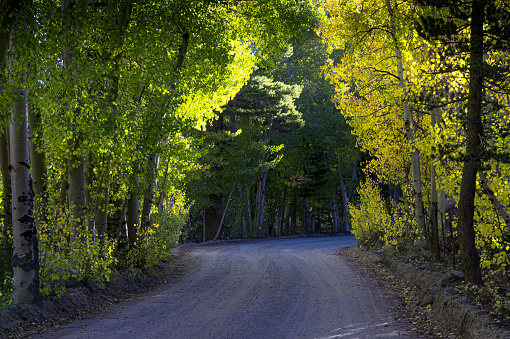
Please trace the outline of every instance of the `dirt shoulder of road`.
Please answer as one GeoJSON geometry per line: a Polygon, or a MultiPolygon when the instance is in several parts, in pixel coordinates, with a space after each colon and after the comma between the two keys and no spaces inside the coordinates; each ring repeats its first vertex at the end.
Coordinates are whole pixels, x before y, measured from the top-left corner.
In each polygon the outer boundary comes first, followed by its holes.
{"type": "Polygon", "coordinates": [[[373,252],[354,246],[342,251],[340,255],[349,257],[361,264],[372,276],[396,301],[396,307],[391,311],[410,329],[416,329],[426,337],[435,338],[448,338],[499,339],[510,338],[510,330],[501,325],[482,308],[473,304],[461,291],[462,279],[449,272],[441,274],[428,269],[421,268],[394,258],[390,258],[381,253],[373,252]]]}
{"type": "Polygon", "coordinates": [[[96,285],[83,282],[76,282],[67,286],[66,291],[61,297],[54,295],[47,296],[40,305],[13,305],[0,310],[0,338],[27,338],[32,334],[41,332],[50,328],[62,326],[93,312],[102,310],[112,304],[129,299],[152,290],[161,284],[170,283],[174,279],[179,279],[188,269],[182,262],[183,254],[176,252],[167,260],[146,270],[125,270],[119,273],[112,282],[106,284],[105,288],[100,288],[96,285]]]}

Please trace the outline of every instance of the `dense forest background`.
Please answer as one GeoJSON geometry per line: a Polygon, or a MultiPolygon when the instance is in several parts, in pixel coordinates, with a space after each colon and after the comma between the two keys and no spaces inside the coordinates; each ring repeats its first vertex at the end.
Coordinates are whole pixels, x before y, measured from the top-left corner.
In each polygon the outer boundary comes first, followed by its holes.
{"type": "Polygon", "coordinates": [[[422,251],[434,261],[462,269],[467,282],[483,287],[494,299],[493,310],[509,310],[507,266],[510,262],[509,171],[509,70],[510,8],[507,2],[494,0],[452,1],[296,1],[274,0],[238,1],[97,1],[5,0],[0,3],[0,78],[2,211],[1,238],[3,257],[0,280],[2,304],[38,302],[45,293],[64,293],[60,280],[72,277],[103,285],[119,270],[128,267],[146,269],[168,256],[168,249],[185,242],[311,234],[354,233],[360,245],[400,253],[422,251]]]}

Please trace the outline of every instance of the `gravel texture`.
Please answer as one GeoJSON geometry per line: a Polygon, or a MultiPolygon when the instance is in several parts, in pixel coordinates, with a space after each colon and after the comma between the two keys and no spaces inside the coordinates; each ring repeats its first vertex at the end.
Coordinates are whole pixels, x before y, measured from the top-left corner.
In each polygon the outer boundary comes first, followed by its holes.
{"type": "Polygon", "coordinates": [[[301,237],[249,241],[217,242],[196,246],[182,246],[179,251],[181,269],[166,283],[147,293],[93,312],[71,323],[33,336],[33,338],[249,338],[340,338],[344,339],[363,338],[420,338],[419,334],[404,329],[389,311],[393,303],[385,294],[351,259],[337,255],[341,249],[353,245],[355,241],[353,236],[301,237]]]}

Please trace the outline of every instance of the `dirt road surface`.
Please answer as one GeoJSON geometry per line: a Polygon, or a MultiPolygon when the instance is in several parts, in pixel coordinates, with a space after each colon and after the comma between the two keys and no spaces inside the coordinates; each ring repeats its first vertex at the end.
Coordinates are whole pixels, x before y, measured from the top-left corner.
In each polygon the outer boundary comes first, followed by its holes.
{"type": "Polygon", "coordinates": [[[383,292],[350,260],[337,254],[341,249],[354,244],[353,236],[335,236],[337,237],[295,238],[214,244],[194,247],[181,257],[185,268],[184,274],[151,292],[109,307],[105,310],[97,312],[88,319],[79,320],[63,327],[34,336],[34,338],[262,338],[339,338],[343,339],[364,338],[418,338],[399,327],[389,311],[390,303],[383,292]]]}

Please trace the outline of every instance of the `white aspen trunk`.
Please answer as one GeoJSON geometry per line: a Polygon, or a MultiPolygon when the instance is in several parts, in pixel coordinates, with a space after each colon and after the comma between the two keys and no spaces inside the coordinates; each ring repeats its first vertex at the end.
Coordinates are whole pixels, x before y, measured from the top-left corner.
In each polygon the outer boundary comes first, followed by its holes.
{"type": "MultiPolygon", "coordinates": [[[[9,168],[11,177],[12,205],[13,247],[12,259],[13,277],[13,304],[39,304],[42,300],[41,294],[39,290],[39,252],[36,226],[33,214],[33,194],[28,141],[28,95],[26,86],[22,86],[26,83],[26,74],[17,74],[11,66],[9,70],[11,84],[19,89],[11,113],[9,128],[10,164],[9,168]]],[[[11,52],[13,56],[12,62],[15,62],[19,53],[16,38],[16,25],[13,23],[11,34],[11,52]]]]}
{"type": "MultiPolygon", "coordinates": [[[[399,84],[402,90],[402,95],[404,99],[404,119],[407,139],[411,148],[413,140],[415,139],[412,125],[413,119],[409,104],[406,99],[407,93],[406,85],[404,80],[404,76],[402,60],[402,54],[399,46],[399,42],[396,34],[396,30],[394,20],[393,11],[390,0],[386,0],[386,4],[390,18],[391,30],[397,61],[397,69],[399,80],[399,84]]],[[[413,192],[415,207],[415,215],[417,223],[417,227],[420,232],[423,239],[426,237],[426,230],[424,206],[421,185],[420,160],[418,150],[413,150],[411,153],[413,192]]]]}
{"type": "Polygon", "coordinates": [[[33,215],[33,194],[30,167],[28,140],[27,112],[28,108],[27,93],[26,88],[20,95],[12,111],[10,127],[11,180],[12,188],[12,202],[13,244],[13,250],[12,265],[14,274],[13,279],[13,298],[15,304],[32,304],[41,302],[41,295],[39,289],[39,252],[36,231],[36,227],[33,215]]]}
{"type": "Polygon", "coordinates": [[[334,234],[338,233],[338,224],[337,213],[336,204],[334,198],[335,197],[331,197],[332,210],[333,216],[333,230],[332,230],[334,234]]]}

